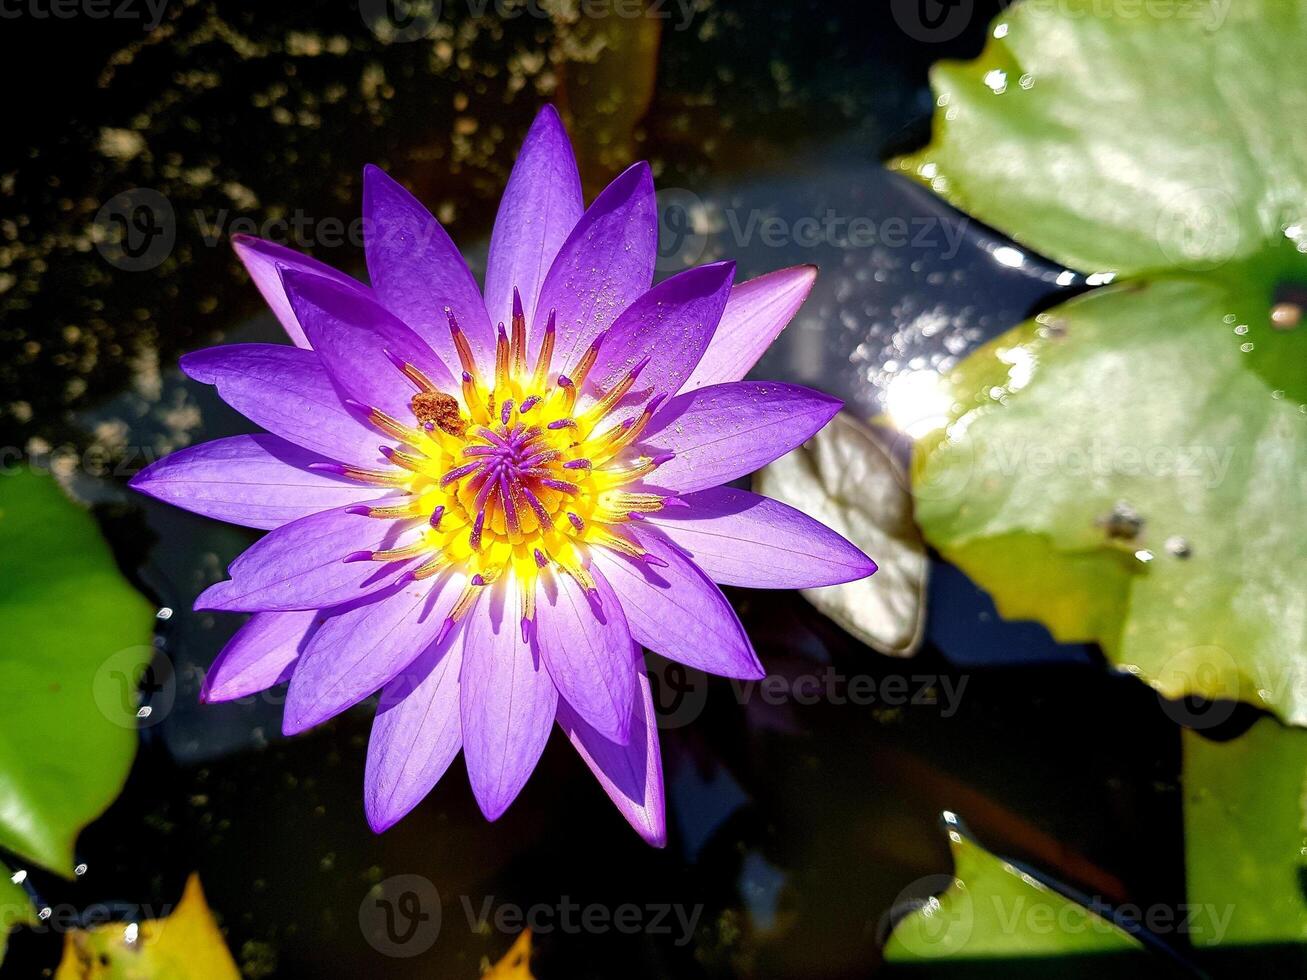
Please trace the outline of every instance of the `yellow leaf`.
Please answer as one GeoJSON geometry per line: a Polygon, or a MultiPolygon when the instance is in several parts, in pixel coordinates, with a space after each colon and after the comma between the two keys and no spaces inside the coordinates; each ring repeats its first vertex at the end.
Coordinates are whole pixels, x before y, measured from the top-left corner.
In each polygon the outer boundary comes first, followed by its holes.
{"type": "Polygon", "coordinates": [[[482,975],[482,980],[536,980],[530,970],[530,960],[532,952],[531,930],[523,931],[505,956],[482,975]]]}
{"type": "Polygon", "coordinates": [[[143,921],[133,930],[130,924],[117,923],[85,931],[75,929],[65,937],[63,956],[53,980],[240,980],[240,975],[205,899],[197,874],[188,879],[181,901],[167,918],[143,921]]]}

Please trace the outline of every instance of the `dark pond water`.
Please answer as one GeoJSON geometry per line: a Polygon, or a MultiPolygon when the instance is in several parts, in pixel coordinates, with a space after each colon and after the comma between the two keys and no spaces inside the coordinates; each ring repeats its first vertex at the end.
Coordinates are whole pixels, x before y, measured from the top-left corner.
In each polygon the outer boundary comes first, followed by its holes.
{"type": "MultiPolygon", "coordinates": [[[[338,266],[359,270],[363,254],[347,232],[359,209],[361,165],[376,161],[412,184],[473,256],[479,255],[517,142],[541,100],[558,97],[575,113],[591,191],[633,153],[653,160],[668,203],[664,269],[731,255],[747,276],[803,261],[823,267],[814,296],[757,373],[828,389],[868,418],[903,370],[936,370],[1079,283],[1030,255],[1016,267],[999,240],[882,168],[886,155],[924,140],[932,106],[926,70],[935,59],[974,54],[993,3],[947,43],[908,38],[882,3],[783,4],[758,0],[699,4],[685,30],[668,21],[655,45],[629,38],[618,68],[574,64],[548,19],[476,17],[450,3],[434,39],[384,44],[350,3],[177,3],[154,32],[134,21],[0,21],[7,128],[0,154],[0,374],[6,443],[33,448],[107,446],[122,463],[106,475],[77,469],[63,475],[96,512],[125,570],[171,617],[160,621],[153,712],[126,792],[79,841],[87,872],[75,885],[33,876],[46,901],[164,907],[196,870],[248,977],[474,977],[513,942],[494,912],[540,906],[539,977],[862,977],[878,973],[887,913],[904,890],[951,869],[938,813],[954,809],[992,850],[1032,863],[1089,895],[1140,904],[1183,902],[1177,731],[1146,686],[1106,671],[1096,651],[1055,646],[1039,627],[999,621],[987,599],[954,570],[934,569],[927,643],[915,660],[885,658],[852,641],[793,594],[731,596],[773,672],[873,678],[877,690],[929,691],[936,703],[771,705],[739,697],[730,684],[659,670],[671,838],[665,851],[650,850],[631,833],[566,745],[555,738],[521,800],[494,826],[481,820],[459,765],[412,816],[381,838],[368,832],[360,805],[368,706],[292,741],[281,738],[276,696],[209,708],[196,703],[199,674],[238,625],[237,617],[192,614],[189,604],[253,535],[128,496],[124,479],[146,460],[179,445],[245,430],[245,422],[174,369],[179,353],[219,341],[276,340],[279,332],[226,244],[234,220],[303,216],[303,232],[271,231],[338,266]],[[166,199],[175,242],[154,268],[130,272],[107,264],[86,233],[102,204],[134,187],[154,188],[166,199]],[[373,886],[400,875],[420,876],[441,926],[399,950],[373,947],[359,921],[373,886]],[[664,928],[566,929],[557,909],[583,907],[670,906],[664,928]],[[870,219],[876,242],[795,234],[799,218],[870,219]],[[757,218],[774,216],[788,232],[765,237],[757,218]]],[[[58,961],[57,935],[18,934],[4,976],[35,977],[58,961]]]]}

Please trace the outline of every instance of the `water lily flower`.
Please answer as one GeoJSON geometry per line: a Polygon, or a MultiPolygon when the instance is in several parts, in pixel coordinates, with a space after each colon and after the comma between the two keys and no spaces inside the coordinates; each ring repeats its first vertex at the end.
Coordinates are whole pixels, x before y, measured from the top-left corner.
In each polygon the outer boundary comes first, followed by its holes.
{"type": "Polygon", "coordinates": [[[374,831],[388,829],[425,797],[462,750],[473,792],[487,819],[497,819],[520,793],[557,723],[636,831],[658,846],[666,839],[657,725],[641,647],[713,674],[742,679],[765,675],[747,636],[717,584],[788,589],[829,585],[867,576],[875,565],[842,537],[788,506],[727,485],[806,441],[836,413],[839,401],[796,385],[741,380],[802,304],[816,277],[813,267],[788,268],[736,286],[730,261],[692,268],[654,285],[657,221],[651,169],[641,162],[618,176],[585,210],[575,158],[556,112],[548,106],[536,118],[513,170],[493,228],[483,293],[445,229],[412,195],[374,166],[364,172],[365,252],[371,287],[280,245],[241,236],[234,247],[295,345],[237,344],[185,355],[181,368],[268,432],[220,439],[173,453],[133,479],[134,489],[203,515],[270,532],[230,564],[230,577],[199,595],[195,608],[252,613],[208,673],[202,696],[210,702],[240,698],[288,680],[283,731],[299,734],[381,691],[368,751],[364,801],[374,831]]]}

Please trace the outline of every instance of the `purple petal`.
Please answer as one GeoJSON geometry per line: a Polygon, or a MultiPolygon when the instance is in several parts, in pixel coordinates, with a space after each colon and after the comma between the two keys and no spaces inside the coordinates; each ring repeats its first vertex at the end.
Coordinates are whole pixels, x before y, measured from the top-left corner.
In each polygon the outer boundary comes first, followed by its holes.
{"type": "Polygon", "coordinates": [[[577,165],[563,125],[553,105],[542,107],[524,142],[503,195],[491,238],[486,275],[485,301],[491,323],[511,321],[514,288],[518,288],[530,328],[543,281],[560,248],[583,213],[584,205],[577,165]]]}
{"type": "Polygon", "coordinates": [[[877,570],[874,563],[843,537],[792,507],[747,491],[720,486],[680,497],[687,506],[671,508],[647,516],[647,522],[657,527],[716,583],[755,588],[799,589],[832,585],[863,578],[877,570]]]}
{"type": "Polygon", "coordinates": [[[794,317],[812,289],[818,271],[816,266],[804,265],[776,271],[735,286],[708,349],[681,390],[687,391],[706,386],[741,380],[794,317]]]}
{"type": "Polygon", "coordinates": [[[463,660],[463,630],[456,630],[446,641],[429,647],[384,689],[369,740],[365,778],[364,804],[369,824],[375,833],[386,831],[411,811],[431,790],[442,777],[462,747],[459,677],[463,660]]]}
{"type": "Polygon", "coordinates": [[[414,331],[449,365],[459,364],[450,334],[445,309],[453,310],[481,365],[492,366],[495,337],[479,288],[459,250],[436,218],[406,190],[376,166],[367,166],[364,173],[365,254],[373,288],[381,303],[414,331]]]}
{"type": "Polygon", "coordinates": [[[271,529],[321,511],[375,499],[382,492],[375,487],[362,486],[331,474],[308,469],[308,465],[325,459],[271,434],[231,436],[179,450],[143,469],[128,484],[138,492],[204,516],[254,528],[271,529]]]}
{"type": "Polygon", "coordinates": [[[639,405],[658,394],[673,395],[681,389],[709,344],[730,294],[735,268],[734,262],[722,262],[687,270],[659,283],[632,303],[618,318],[603,340],[599,355],[586,383],[592,397],[601,397],[637,366],[643,364],[634,388],[622,404],[639,405]]]}
{"type": "Polygon", "coordinates": [[[543,751],[556,714],[559,695],[534,643],[524,642],[516,613],[517,604],[506,583],[493,594],[482,598],[465,623],[465,650],[461,678],[461,715],[465,761],[474,794],[487,820],[496,820],[514,800],[529,777],[543,751]]]}
{"type": "Polygon", "coordinates": [[[405,422],[412,419],[411,399],[417,390],[391,361],[392,356],[419,368],[434,384],[448,393],[456,390],[448,367],[417,335],[383,307],[367,297],[323,278],[287,271],[283,279],[294,308],[321,361],[341,390],[349,397],[371,408],[378,408],[405,422]]]}
{"type": "Polygon", "coordinates": [[[536,594],[536,640],[560,697],[569,703],[581,717],[607,738],[625,745],[629,737],[636,683],[638,649],[634,646],[619,600],[603,577],[595,575],[597,594],[591,597],[571,576],[561,573],[541,575],[536,594]]]}
{"type": "Polygon", "coordinates": [[[565,702],[560,700],[558,707],[558,723],[610,797],[635,830],[650,844],[661,848],[666,842],[665,805],[657,723],[648,677],[641,671],[637,677],[639,691],[634,703],[631,738],[625,746],[614,743],[594,730],[565,702]]]}
{"type": "MultiPolygon", "coordinates": [[[[597,198],[576,224],[545,277],[537,307],[536,322],[541,322],[556,309],[558,333],[553,360],[555,372],[569,370],[601,330],[605,329],[633,302],[651,286],[657,255],[657,216],[652,174],[646,163],[638,163],[617,177],[597,198]]],[[[536,330],[531,339],[532,357],[538,351],[542,332],[536,330]]]]}
{"type": "Polygon", "coordinates": [[[840,400],[800,386],[771,382],[735,382],[700,389],[673,397],[654,417],[640,441],[649,455],[675,454],[645,480],[647,486],[687,493],[727,483],[750,473],[797,447],[822,428],[841,408],[840,400]]]}
{"type": "MultiPolygon", "coordinates": [[[[421,521],[389,521],[348,513],[346,509],[331,509],[275,529],[238,557],[229,568],[231,579],[212,586],[196,600],[195,609],[235,611],[279,611],[326,608],[366,597],[387,587],[412,564],[423,561],[421,557],[404,562],[343,561],[345,557],[360,551],[372,551],[406,545],[419,538],[427,524],[421,521]]],[[[378,504],[398,503],[403,498],[386,498],[378,504]]]]}
{"type": "Polygon", "coordinates": [[[367,294],[368,290],[363,284],[317,260],[270,241],[238,233],[231,238],[234,249],[261,293],[295,345],[304,349],[311,346],[292,309],[281,282],[280,269],[292,269],[328,278],[367,294]]]}
{"type": "Polygon", "coordinates": [[[603,548],[593,548],[593,562],[619,595],[633,637],[641,645],[687,665],[729,678],[758,679],[766,675],[735,613],[718,587],[676,549],[651,534],[636,534],[641,545],[667,565],[657,568],[625,558],[603,548]]]}
{"type": "Polygon", "coordinates": [[[258,613],[251,617],[235,634],[215,660],[204,679],[199,699],[204,702],[224,702],[246,697],[285,682],[299,657],[304,642],[320,614],[315,610],[302,611],[258,613]]]}
{"type": "Polygon", "coordinates": [[[281,345],[241,344],[213,347],[182,356],[180,364],[184,372],[198,382],[216,386],[218,393],[229,405],[265,429],[300,446],[334,460],[374,467],[380,459],[378,447],[385,439],[354,416],[342,404],[326,370],[315,352],[281,345]]]}
{"type": "Polygon", "coordinates": [[[290,684],[283,719],[283,733],[292,736],[319,724],[379,690],[435,642],[445,627],[445,621],[466,584],[463,575],[455,574],[432,580],[413,581],[327,618],[305,649],[290,684]]]}

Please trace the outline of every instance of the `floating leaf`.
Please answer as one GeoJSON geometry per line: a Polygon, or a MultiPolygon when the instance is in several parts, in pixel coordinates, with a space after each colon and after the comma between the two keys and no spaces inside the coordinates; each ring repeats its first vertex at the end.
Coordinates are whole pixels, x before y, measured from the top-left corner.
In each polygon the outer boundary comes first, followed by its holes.
{"type": "Polygon", "coordinates": [[[20,885],[12,880],[12,872],[4,865],[0,863],[0,962],[4,958],[9,933],[14,927],[35,922],[35,915],[26,893],[20,885]]]}
{"type": "Polygon", "coordinates": [[[955,815],[947,813],[943,817],[954,861],[953,881],[941,895],[930,898],[897,923],[885,946],[885,957],[890,963],[929,966],[928,975],[937,976],[945,964],[962,965],[977,961],[1038,961],[1044,976],[1071,976],[1073,967],[1087,970],[1087,976],[1108,975],[1096,972],[1110,967],[1101,958],[1114,953],[1110,969],[1120,969],[1120,954],[1134,957],[1145,949],[1137,939],[1097,911],[1074,902],[1022,870],[986,851],[968,835],[955,815]]]}
{"type": "Polygon", "coordinates": [[[1307,733],[1283,727],[1272,718],[1262,718],[1242,736],[1227,742],[1213,742],[1190,730],[1184,731],[1184,806],[1187,891],[1190,908],[1210,909],[1208,928],[1188,931],[1194,946],[1307,941],[1307,897],[1302,889],[1307,878],[1307,811],[1307,733]]]}
{"type": "Polygon", "coordinates": [[[1039,618],[1060,640],[1099,642],[1109,657],[1168,695],[1237,698],[1267,707],[1289,722],[1307,725],[1307,595],[1302,588],[1307,483],[1307,330],[1299,326],[1307,285],[1307,145],[1282,118],[1307,104],[1307,83],[1288,56],[1307,31],[1300,5],[1272,0],[1236,4],[1176,3],[1168,15],[1133,16],[1084,0],[1060,4],[1017,4],[1002,15],[980,60],[938,67],[934,79],[940,110],[933,144],[899,165],[978,217],[1067,264],[1142,277],[1073,301],[1025,324],[971,355],[944,383],[951,407],[942,431],[922,441],[913,464],[918,520],[928,540],[990,592],[1004,616],[1039,618]]]}
{"type": "Polygon", "coordinates": [[[803,511],[846,537],[878,562],[876,576],[837,586],[802,591],[817,609],[855,637],[882,653],[903,656],[914,654],[921,641],[924,622],[928,561],[922,537],[913,519],[906,474],[869,428],[848,414],[840,412],[828,426],[801,447],[770,464],[754,478],[757,491],[803,511]]]}
{"type": "Polygon", "coordinates": [[[525,930],[519,936],[505,956],[483,973],[482,980],[535,980],[530,970],[530,961],[532,953],[532,935],[530,930],[525,930]]]}
{"type": "MultiPolygon", "coordinates": [[[[922,445],[913,479],[921,489],[917,518],[931,543],[991,592],[1004,616],[1039,618],[1062,641],[1097,641],[1111,658],[1173,698],[1192,693],[1264,703],[1292,723],[1307,723],[1307,593],[1301,588],[1307,467],[1307,414],[1273,391],[1247,362],[1225,318],[1246,299],[1218,286],[1191,281],[1161,281],[1093,293],[1014,330],[978,351],[947,379],[956,411],[942,438],[922,445]]],[[[1282,355],[1307,363],[1306,334],[1282,337],[1282,355]]]]}
{"type": "Polygon", "coordinates": [[[193,874],[187,881],[181,901],[168,917],[134,924],[117,924],[101,926],[89,931],[74,930],[65,937],[63,955],[53,980],[219,980],[239,980],[240,974],[208,906],[198,876],[193,874]]]}
{"type": "Polygon", "coordinates": [[[137,739],[134,700],[136,682],[151,654],[152,612],[145,600],[123,580],[90,514],[67,499],[52,478],[25,471],[0,476],[0,615],[6,640],[0,652],[0,689],[6,693],[6,707],[0,719],[0,845],[52,870],[72,876],[74,840],[81,828],[101,813],[121,789],[134,755],[137,739]]]}
{"type": "Polygon", "coordinates": [[[937,104],[934,139],[925,149],[894,164],[972,215],[1072,268],[1137,275],[1180,266],[1203,267],[1251,257],[1307,215],[1307,141],[1291,122],[1307,114],[1307,79],[1301,71],[1302,38],[1307,34],[1307,8],[1291,0],[1177,0],[1158,9],[1085,0],[1061,0],[1057,3],[1016,3],[996,19],[985,51],[974,62],[936,64],[931,76],[937,104]]]}

